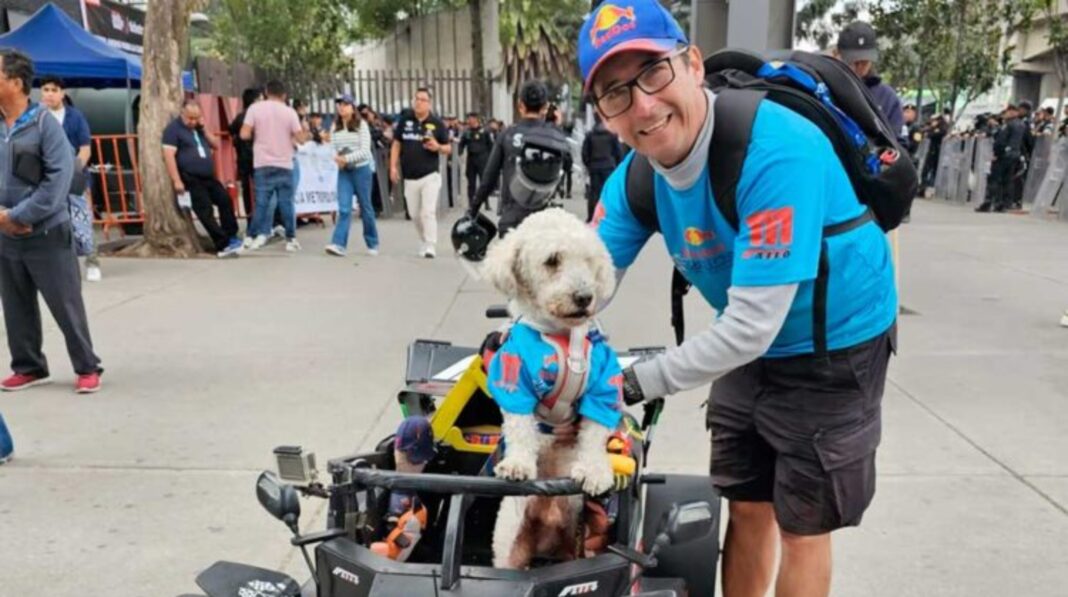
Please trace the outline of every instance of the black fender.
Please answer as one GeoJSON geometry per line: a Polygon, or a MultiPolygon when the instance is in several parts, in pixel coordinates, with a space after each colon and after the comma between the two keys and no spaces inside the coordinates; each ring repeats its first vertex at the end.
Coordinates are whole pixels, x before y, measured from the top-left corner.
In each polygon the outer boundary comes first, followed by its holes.
{"type": "Polygon", "coordinates": [[[721,498],[708,475],[665,474],[666,483],[646,485],[646,490],[643,535],[647,550],[656,535],[657,527],[662,517],[675,503],[698,500],[708,501],[716,515],[712,531],[704,538],[684,544],[665,547],[657,553],[658,566],[645,571],[644,576],[657,578],[676,577],[685,580],[690,597],[713,597],[715,593],[717,569],[716,565],[719,555],[720,506],[721,498]]]}
{"type": "Polygon", "coordinates": [[[218,561],[196,577],[196,584],[210,597],[234,597],[244,588],[279,597],[301,597],[301,587],[294,579],[284,573],[234,562],[218,561]]]}

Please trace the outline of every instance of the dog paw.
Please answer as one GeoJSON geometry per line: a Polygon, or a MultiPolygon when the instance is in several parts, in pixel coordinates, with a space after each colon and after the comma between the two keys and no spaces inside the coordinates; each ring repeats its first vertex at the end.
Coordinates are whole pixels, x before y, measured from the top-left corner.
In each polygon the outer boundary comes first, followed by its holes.
{"type": "Polygon", "coordinates": [[[522,481],[535,478],[537,474],[536,462],[531,459],[525,459],[513,456],[502,459],[494,468],[494,473],[497,477],[515,481],[522,481]]]}
{"type": "Polygon", "coordinates": [[[574,480],[580,482],[585,493],[591,496],[601,495],[612,489],[615,483],[614,476],[611,466],[607,461],[603,465],[590,463],[578,462],[573,466],[571,476],[574,480]]]}

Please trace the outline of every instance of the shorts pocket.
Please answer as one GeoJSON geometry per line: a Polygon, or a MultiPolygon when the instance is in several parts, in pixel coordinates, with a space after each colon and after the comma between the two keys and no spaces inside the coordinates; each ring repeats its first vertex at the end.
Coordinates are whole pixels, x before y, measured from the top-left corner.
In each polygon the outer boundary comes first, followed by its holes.
{"type": "Polygon", "coordinates": [[[819,432],[813,438],[814,447],[817,457],[831,484],[835,508],[839,518],[836,527],[857,525],[873,497],[875,490],[875,453],[881,439],[881,417],[877,413],[861,423],[819,432]]]}

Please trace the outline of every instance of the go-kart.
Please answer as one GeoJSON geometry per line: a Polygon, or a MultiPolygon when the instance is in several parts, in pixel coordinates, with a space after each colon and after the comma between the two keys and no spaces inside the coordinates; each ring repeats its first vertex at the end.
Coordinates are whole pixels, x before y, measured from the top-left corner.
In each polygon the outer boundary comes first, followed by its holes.
{"type": "MultiPolygon", "coordinates": [[[[224,561],[218,562],[197,576],[197,585],[210,597],[340,597],[410,595],[516,596],[565,597],[570,595],[671,597],[675,595],[713,596],[718,555],[720,499],[708,476],[647,473],[646,460],[663,402],[660,398],[645,403],[641,426],[644,438],[634,453],[638,468],[630,485],[616,496],[618,507],[607,550],[568,561],[537,559],[528,571],[494,568],[492,533],[503,496],[581,496],[581,485],[567,478],[515,482],[479,474],[500,438],[501,413],[488,392],[483,356],[485,348],[461,347],[438,341],[416,340],[408,349],[406,387],[397,397],[403,416],[419,414],[429,417],[438,453],[421,474],[394,471],[393,435],[384,439],[373,452],[331,459],[325,468],[331,482],[319,482],[313,456],[294,446],[276,448],[278,474],[265,471],[257,480],[257,496],[262,506],[292,530],[291,544],[301,549],[312,577],[303,584],[280,572],[224,561]],[[386,512],[392,490],[415,491],[428,511],[426,528],[405,562],[377,555],[369,546],[387,533],[386,512]],[[326,530],[299,535],[300,496],[328,499],[326,530]],[[314,563],[306,548],[314,544],[314,563]]],[[[624,366],[661,349],[633,349],[619,355],[624,366]]],[[[502,309],[489,309],[487,316],[506,317],[502,309]]]]}

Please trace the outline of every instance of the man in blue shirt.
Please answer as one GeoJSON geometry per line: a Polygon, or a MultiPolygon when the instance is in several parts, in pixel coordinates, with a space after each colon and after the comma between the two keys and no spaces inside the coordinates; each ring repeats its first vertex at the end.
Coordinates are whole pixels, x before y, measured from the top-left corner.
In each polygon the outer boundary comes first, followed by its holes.
{"type": "Polygon", "coordinates": [[[186,100],[179,116],[165,128],[162,138],[164,160],[176,194],[189,193],[192,209],[209,235],[220,258],[237,257],[242,247],[241,241],[237,238],[238,228],[231,199],[222,185],[215,177],[211,150],[218,147],[218,139],[205,129],[200,108],[195,100],[186,100]],[[217,208],[221,225],[214,216],[217,208]]]}
{"type": "MultiPolygon", "coordinates": [[[[730,515],[723,564],[724,596],[763,596],[772,582],[777,548],[781,548],[777,595],[828,595],[830,586],[831,530],[858,524],[874,493],[875,450],[879,441],[881,402],[897,309],[892,266],[886,240],[877,224],[869,220],[840,235],[824,236],[824,227],[860,221],[865,212],[827,138],[813,123],[766,99],[758,107],[736,191],[738,231],[720,214],[712,194],[708,170],[709,153],[732,148],[711,147],[715,94],[705,88],[702,58],[667,11],[654,0],[631,0],[624,4],[601,4],[587,19],[579,35],[579,60],[587,94],[610,131],[651,162],[654,170],[655,210],[667,249],[677,267],[719,314],[715,324],[663,355],[624,370],[624,394],[628,403],[675,393],[713,381],[707,423],[712,433],[711,478],[729,502],[730,515]],[[818,278],[826,283],[826,292],[815,292],[818,278]]],[[[607,180],[593,220],[620,273],[631,265],[651,234],[630,209],[625,182],[632,153],[607,180]]]]}

